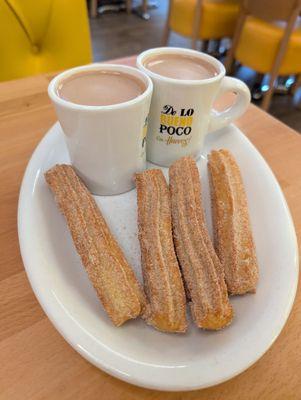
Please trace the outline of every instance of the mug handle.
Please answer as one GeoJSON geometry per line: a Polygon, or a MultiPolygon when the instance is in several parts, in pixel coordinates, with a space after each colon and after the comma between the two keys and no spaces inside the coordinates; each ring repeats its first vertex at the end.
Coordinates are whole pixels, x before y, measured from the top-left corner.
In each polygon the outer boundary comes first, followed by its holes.
{"type": "Polygon", "coordinates": [[[234,104],[228,108],[220,112],[216,110],[212,110],[209,124],[208,133],[224,127],[229,124],[234,120],[241,116],[246,110],[250,102],[251,97],[249,89],[245,83],[238,79],[226,76],[222,80],[221,85],[217,94],[216,98],[227,92],[232,92],[236,94],[236,98],[234,104]]]}

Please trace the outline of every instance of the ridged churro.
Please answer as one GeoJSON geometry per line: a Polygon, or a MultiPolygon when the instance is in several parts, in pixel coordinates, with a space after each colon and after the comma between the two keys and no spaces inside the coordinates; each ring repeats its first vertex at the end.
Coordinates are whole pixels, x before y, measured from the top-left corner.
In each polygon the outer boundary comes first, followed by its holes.
{"type": "Polygon", "coordinates": [[[247,292],[255,292],[256,286],[258,279],[258,268],[253,238],[249,218],[247,202],[246,196],[239,168],[235,160],[229,151],[225,150],[212,151],[209,157],[209,169],[211,177],[211,191],[215,245],[216,250],[225,272],[225,278],[229,293],[234,294],[243,294],[247,292]]]}
{"type": "Polygon", "coordinates": [[[169,332],[185,332],[187,327],[186,316],[186,301],[184,289],[180,271],[173,244],[169,190],[163,174],[160,170],[152,169],[135,175],[137,191],[138,215],[138,234],[140,243],[143,275],[146,295],[148,302],[147,311],[145,314],[145,320],[159,330],[169,332]]]}
{"type": "Polygon", "coordinates": [[[57,165],[45,173],[45,178],[53,193],[59,209],[65,217],[77,251],[100,300],[105,310],[115,325],[120,326],[127,320],[138,316],[144,311],[145,299],[144,294],[134,274],[117,242],[112,235],[102,215],[93,198],[70,165],[57,165]]]}
{"type": "Polygon", "coordinates": [[[206,226],[201,200],[201,190],[199,173],[195,161],[189,157],[185,157],[178,160],[170,167],[169,178],[171,197],[173,231],[176,251],[182,271],[186,287],[191,301],[190,305],[193,319],[198,327],[213,330],[220,329],[231,323],[233,316],[233,310],[229,301],[222,267],[212,245],[206,226]]]}

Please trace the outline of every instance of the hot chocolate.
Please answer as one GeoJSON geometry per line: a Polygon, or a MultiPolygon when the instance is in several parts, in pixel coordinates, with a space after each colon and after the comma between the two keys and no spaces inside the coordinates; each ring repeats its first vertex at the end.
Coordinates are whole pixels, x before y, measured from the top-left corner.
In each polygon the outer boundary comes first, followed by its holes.
{"type": "Polygon", "coordinates": [[[67,101],[81,105],[96,106],[104,106],[117,104],[129,101],[139,96],[145,91],[146,87],[142,81],[132,75],[117,71],[109,70],[101,70],[78,72],[62,80],[57,87],[57,93],[59,97],[67,101]]]}
{"type": "Polygon", "coordinates": [[[194,56],[179,54],[161,53],[161,54],[152,56],[148,58],[144,61],[144,66],[149,70],[159,75],[170,78],[184,80],[201,80],[211,78],[218,75],[218,70],[208,61],[194,56]]]}

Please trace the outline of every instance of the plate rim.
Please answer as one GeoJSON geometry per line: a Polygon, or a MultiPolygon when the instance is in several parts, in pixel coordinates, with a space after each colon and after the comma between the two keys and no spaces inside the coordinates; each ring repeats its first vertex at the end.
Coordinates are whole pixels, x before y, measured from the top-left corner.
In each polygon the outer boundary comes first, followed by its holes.
{"type": "MultiPolygon", "coordinates": [[[[55,139],[57,129],[61,129],[57,121],[49,128],[34,150],[26,167],[19,192],[17,225],[20,250],[23,263],[30,285],[38,301],[46,315],[56,329],[67,342],[83,357],[96,367],[117,378],[128,383],[141,387],[154,390],[169,391],[189,391],[198,390],[214,386],[229,380],[245,371],[258,361],[270,348],[283,330],[292,309],[297,292],[299,272],[299,251],[296,233],[292,217],[283,192],[273,172],[261,154],[253,144],[236,125],[230,123],[230,126],[238,131],[260,159],[275,185],[280,196],[287,218],[288,226],[294,240],[293,246],[295,255],[294,272],[295,278],[290,296],[287,302],[286,312],[281,321],[272,339],[266,347],[243,367],[228,373],[217,379],[213,379],[210,383],[190,385],[186,386],[182,384],[165,385],[164,383],[156,384],[151,383],[146,379],[137,378],[102,362],[98,359],[93,358],[93,355],[83,349],[77,342],[71,330],[66,333],[66,326],[54,316],[56,306],[46,301],[41,292],[35,284],[35,279],[30,266],[30,253],[28,249],[24,214],[26,213],[25,206],[28,189],[27,185],[32,182],[31,177],[36,169],[35,178],[40,174],[35,165],[38,158],[44,147],[50,142],[55,139]]],[[[102,349],[107,352],[108,350],[102,349]]]]}

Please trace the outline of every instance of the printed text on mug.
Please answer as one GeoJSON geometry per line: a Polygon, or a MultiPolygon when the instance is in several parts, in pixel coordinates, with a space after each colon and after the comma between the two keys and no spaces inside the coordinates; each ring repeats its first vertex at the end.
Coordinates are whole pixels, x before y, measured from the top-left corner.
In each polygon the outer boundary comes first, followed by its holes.
{"type": "Polygon", "coordinates": [[[157,137],[158,140],[166,142],[166,144],[181,144],[182,148],[186,146],[190,140],[189,136],[191,132],[192,128],[191,128],[193,120],[194,109],[190,108],[182,108],[178,111],[171,105],[165,105],[161,111],[159,132],[161,137],[157,137]]]}

